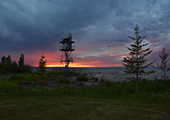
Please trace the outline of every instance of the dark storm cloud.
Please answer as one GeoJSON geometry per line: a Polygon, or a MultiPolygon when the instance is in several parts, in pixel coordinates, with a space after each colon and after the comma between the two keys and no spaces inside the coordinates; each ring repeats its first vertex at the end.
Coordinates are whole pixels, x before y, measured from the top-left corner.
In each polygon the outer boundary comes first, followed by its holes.
{"type": "Polygon", "coordinates": [[[75,57],[83,57],[91,55],[101,56],[100,59],[102,59],[104,52],[108,54],[114,54],[113,51],[118,52],[116,51],[122,52],[125,47],[133,41],[128,38],[128,36],[135,36],[133,29],[137,23],[139,26],[139,28],[142,32],[141,35],[146,35],[146,39],[150,44],[151,47],[155,47],[160,48],[164,46],[168,47],[170,35],[169,33],[170,29],[170,8],[170,0],[102,0],[2,0],[0,3],[0,40],[1,42],[0,47],[1,55],[12,52],[20,53],[23,52],[29,53],[33,53],[37,51],[46,51],[53,52],[58,51],[58,44],[62,37],[66,37],[70,31],[73,35],[73,39],[76,43],[76,48],[77,52],[75,52],[75,57]]]}
{"type": "Polygon", "coordinates": [[[105,8],[101,7],[99,7],[99,4],[95,4],[94,1],[80,1],[76,0],[72,1],[49,1],[45,0],[37,1],[39,0],[22,1],[18,0],[14,1],[12,0],[8,0],[6,1],[1,1],[1,7],[0,28],[1,32],[0,36],[2,44],[3,43],[7,41],[8,41],[10,47],[13,42],[14,40],[17,44],[16,48],[18,48],[18,46],[23,46],[23,44],[28,49],[27,47],[34,47],[35,48],[39,46],[44,45],[43,46],[51,42],[61,39],[63,35],[67,35],[71,30],[77,34],[82,32],[81,29],[95,23],[95,21],[99,19],[104,16],[107,12],[105,8]],[[31,43],[30,45],[28,44],[31,43]]]}

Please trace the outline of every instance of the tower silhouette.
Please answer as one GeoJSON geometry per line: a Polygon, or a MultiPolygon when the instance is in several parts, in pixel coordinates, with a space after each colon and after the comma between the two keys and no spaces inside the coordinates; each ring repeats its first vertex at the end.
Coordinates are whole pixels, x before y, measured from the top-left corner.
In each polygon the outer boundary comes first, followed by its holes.
{"type": "Polygon", "coordinates": [[[65,65],[65,67],[69,67],[69,63],[72,62],[73,62],[73,56],[72,51],[76,50],[74,48],[74,43],[76,42],[72,41],[72,35],[73,34],[69,33],[67,38],[62,39],[61,43],[60,41],[60,46],[59,50],[62,51],[61,58],[61,64],[64,63],[65,65]]]}

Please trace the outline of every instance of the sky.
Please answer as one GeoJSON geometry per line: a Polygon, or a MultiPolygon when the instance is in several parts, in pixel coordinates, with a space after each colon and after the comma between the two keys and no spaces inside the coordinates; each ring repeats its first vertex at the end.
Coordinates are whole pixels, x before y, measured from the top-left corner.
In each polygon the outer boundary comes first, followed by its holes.
{"type": "Polygon", "coordinates": [[[67,37],[69,33],[72,33],[72,39],[75,43],[75,51],[73,51],[73,61],[75,62],[70,64],[71,67],[107,67],[122,66],[123,57],[127,56],[129,52],[127,49],[134,41],[127,36],[135,37],[134,27],[138,24],[141,36],[146,36],[142,43],[149,43],[148,47],[154,51],[151,54],[147,56],[148,62],[157,59],[155,64],[160,63],[159,55],[162,48],[166,47],[166,52],[170,52],[170,0],[0,0],[0,57],[6,56],[10,55],[13,61],[19,61],[19,56],[23,53],[25,57],[25,63],[36,67],[43,52],[45,56],[45,60],[47,60],[47,66],[61,66],[61,51],[59,51],[59,43],[63,37],[67,37]]]}

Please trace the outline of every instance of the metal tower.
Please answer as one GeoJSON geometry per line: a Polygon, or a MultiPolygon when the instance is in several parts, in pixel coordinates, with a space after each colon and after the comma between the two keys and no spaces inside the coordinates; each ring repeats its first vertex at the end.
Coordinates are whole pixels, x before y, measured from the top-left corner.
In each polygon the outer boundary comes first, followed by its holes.
{"type": "Polygon", "coordinates": [[[69,37],[62,39],[62,41],[60,43],[59,50],[62,51],[61,58],[61,63],[65,62],[63,63],[65,63],[65,67],[68,67],[70,62],[73,62],[73,56],[72,51],[76,50],[74,48],[74,43],[76,42],[72,41],[72,36],[70,32],[68,36],[69,37]]]}

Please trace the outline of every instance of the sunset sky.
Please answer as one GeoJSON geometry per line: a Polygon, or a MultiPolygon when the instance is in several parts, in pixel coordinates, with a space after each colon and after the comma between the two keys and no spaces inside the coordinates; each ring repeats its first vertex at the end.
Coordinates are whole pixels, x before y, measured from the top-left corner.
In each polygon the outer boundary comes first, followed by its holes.
{"type": "Polygon", "coordinates": [[[75,50],[73,53],[74,64],[70,65],[73,67],[105,67],[122,66],[122,61],[123,57],[127,56],[129,51],[126,49],[133,41],[128,36],[135,37],[134,28],[138,23],[142,36],[146,36],[144,43],[148,42],[150,48],[154,51],[146,58],[150,61],[156,59],[158,60],[155,63],[160,63],[159,53],[164,46],[167,52],[170,52],[170,0],[0,0],[0,58],[10,55],[12,60],[17,61],[22,53],[25,55],[25,63],[34,66],[38,65],[38,62],[42,53],[44,53],[48,66],[60,66],[61,55],[61,51],[59,51],[59,43],[62,39],[62,37],[68,36],[69,33],[72,33],[73,41],[75,41],[75,50]]]}

